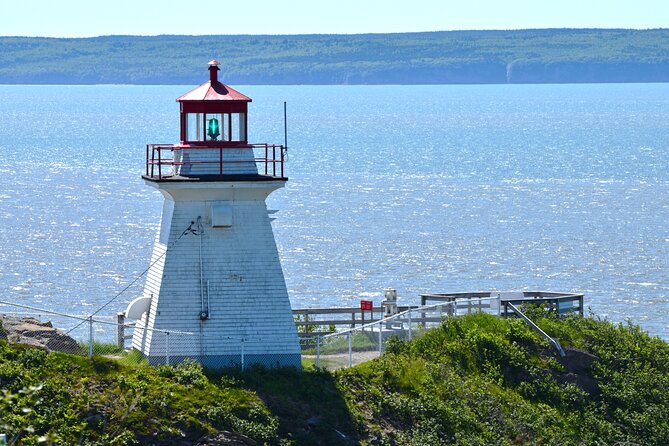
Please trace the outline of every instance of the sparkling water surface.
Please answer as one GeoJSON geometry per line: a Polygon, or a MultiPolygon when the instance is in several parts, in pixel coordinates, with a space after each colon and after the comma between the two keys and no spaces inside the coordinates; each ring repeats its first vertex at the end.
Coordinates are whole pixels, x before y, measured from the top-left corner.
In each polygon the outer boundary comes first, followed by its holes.
{"type": "MultiPolygon", "coordinates": [[[[401,303],[418,303],[418,293],[484,290],[547,290],[584,293],[591,311],[615,321],[629,320],[669,340],[669,84],[610,84],[602,85],[382,86],[239,86],[250,97],[249,134],[252,142],[283,143],[283,101],[288,101],[289,129],[288,185],[270,196],[268,207],[280,210],[273,225],[293,307],[357,305],[358,298],[380,299],[384,287],[397,287],[401,303]]],[[[170,143],[178,141],[178,105],[173,100],[191,86],[0,86],[0,299],[76,314],[89,313],[108,301],[147,267],[160,216],[163,196],[142,182],[145,143],[170,143]]],[[[108,316],[123,310],[129,301],[141,294],[142,279],[102,312],[108,316]]]]}

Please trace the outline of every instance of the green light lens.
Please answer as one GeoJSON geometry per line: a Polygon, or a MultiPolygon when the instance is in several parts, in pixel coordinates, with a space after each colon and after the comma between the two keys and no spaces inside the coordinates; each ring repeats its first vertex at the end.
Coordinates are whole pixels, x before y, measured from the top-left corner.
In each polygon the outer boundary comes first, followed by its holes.
{"type": "Polygon", "coordinates": [[[215,140],[220,136],[219,123],[218,119],[214,118],[208,120],[208,128],[207,133],[211,140],[215,140]]]}

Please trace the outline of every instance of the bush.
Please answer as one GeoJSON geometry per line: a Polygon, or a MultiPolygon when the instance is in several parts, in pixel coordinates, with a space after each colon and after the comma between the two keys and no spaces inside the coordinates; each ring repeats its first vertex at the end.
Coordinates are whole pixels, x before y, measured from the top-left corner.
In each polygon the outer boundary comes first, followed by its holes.
{"type": "Polygon", "coordinates": [[[191,360],[174,366],[148,367],[145,362],[100,357],[88,358],[0,343],[0,423],[15,443],[30,445],[42,440],[63,444],[110,445],[195,443],[201,437],[228,430],[268,445],[377,445],[388,444],[425,445],[532,444],[581,445],[627,444],[669,445],[669,345],[630,324],[613,324],[597,318],[557,317],[535,308],[533,318],[542,329],[568,347],[566,358],[559,358],[544,340],[521,321],[478,314],[446,319],[440,328],[426,331],[412,341],[390,340],[385,354],[378,359],[335,373],[313,370],[301,372],[291,369],[270,370],[257,367],[250,370],[212,373],[191,360]]]}

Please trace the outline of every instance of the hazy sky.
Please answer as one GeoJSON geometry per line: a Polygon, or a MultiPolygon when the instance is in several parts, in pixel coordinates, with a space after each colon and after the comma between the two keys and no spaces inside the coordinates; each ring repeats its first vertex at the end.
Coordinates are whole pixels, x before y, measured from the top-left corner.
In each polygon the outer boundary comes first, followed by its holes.
{"type": "Polygon", "coordinates": [[[587,28],[652,28],[669,27],[669,0],[402,0],[218,0],[193,1],[181,0],[0,0],[0,36],[23,36],[78,37],[117,34],[147,35],[166,34],[278,34],[396,32],[471,29],[505,29],[563,27],[587,28]]]}

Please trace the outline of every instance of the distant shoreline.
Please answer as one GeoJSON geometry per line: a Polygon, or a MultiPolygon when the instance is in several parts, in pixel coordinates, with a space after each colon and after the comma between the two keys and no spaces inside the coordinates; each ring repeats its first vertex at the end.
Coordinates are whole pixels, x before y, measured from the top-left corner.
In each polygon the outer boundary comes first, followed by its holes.
{"type": "Polygon", "coordinates": [[[456,31],[408,33],[335,35],[109,36],[86,38],[0,37],[0,84],[57,85],[191,85],[200,83],[202,70],[213,57],[221,60],[223,82],[235,85],[426,85],[628,83],[669,82],[669,29],[531,29],[502,31],[456,31]]]}
{"type": "MultiPolygon", "coordinates": [[[[297,84],[257,84],[247,83],[234,85],[238,87],[323,87],[391,87],[395,86],[412,87],[460,86],[518,86],[541,85],[614,85],[641,84],[664,84],[669,83],[669,79],[665,81],[641,81],[619,82],[566,82],[558,83],[554,82],[516,83],[447,83],[438,84],[434,83],[430,84],[297,84]]],[[[148,84],[112,83],[91,83],[87,84],[79,83],[62,83],[58,84],[52,83],[37,84],[21,83],[0,83],[0,87],[16,86],[17,87],[47,87],[51,86],[58,87],[66,86],[81,87],[109,86],[128,87],[189,87],[194,84],[148,84]]]]}

